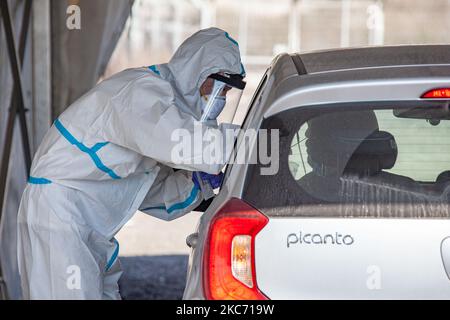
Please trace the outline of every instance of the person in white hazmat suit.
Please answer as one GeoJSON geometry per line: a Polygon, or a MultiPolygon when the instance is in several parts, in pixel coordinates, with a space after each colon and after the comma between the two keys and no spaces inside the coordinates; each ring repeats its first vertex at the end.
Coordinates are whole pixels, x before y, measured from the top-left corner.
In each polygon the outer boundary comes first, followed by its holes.
{"type": "MultiPolygon", "coordinates": [[[[121,274],[118,257],[119,245],[113,237],[138,209],[167,221],[182,216],[198,206],[204,198],[197,179],[193,179],[193,172],[198,171],[206,181],[220,172],[228,155],[224,152],[222,164],[209,161],[188,161],[204,156],[201,148],[182,158],[173,158],[173,149],[180,142],[170,139],[174,130],[181,129],[191,133],[202,117],[208,97],[207,89],[216,86],[209,76],[224,77],[237,75],[242,79],[245,73],[240,56],[238,44],[223,30],[212,28],[196,32],[181,45],[167,64],[125,70],[100,83],[70,106],[54,123],[43,140],[34,158],[28,183],[21,200],[18,219],[18,260],[23,299],[120,299],[118,280],[121,274]]],[[[214,119],[223,109],[227,85],[211,106],[207,124],[201,127],[204,135],[211,129],[223,131],[232,125],[218,124],[214,119]]]]}

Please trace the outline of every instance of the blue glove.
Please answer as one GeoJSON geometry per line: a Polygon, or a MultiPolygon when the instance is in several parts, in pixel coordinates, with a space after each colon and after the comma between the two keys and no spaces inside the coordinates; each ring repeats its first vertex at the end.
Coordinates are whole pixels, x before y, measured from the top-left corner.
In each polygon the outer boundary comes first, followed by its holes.
{"type": "MultiPolygon", "coordinates": [[[[222,172],[216,175],[202,172],[198,172],[200,175],[202,181],[209,183],[213,190],[214,189],[219,188],[223,180],[223,176],[224,176],[222,172]]],[[[201,188],[199,182],[197,178],[197,172],[193,172],[192,177],[192,179],[197,188],[201,188]]]]}

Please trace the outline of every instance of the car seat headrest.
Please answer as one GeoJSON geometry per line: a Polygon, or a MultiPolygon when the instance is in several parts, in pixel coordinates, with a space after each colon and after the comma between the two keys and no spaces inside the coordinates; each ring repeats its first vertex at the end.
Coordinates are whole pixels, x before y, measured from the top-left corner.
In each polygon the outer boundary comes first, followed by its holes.
{"type": "Polygon", "coordinates": [[[308,162],[317,174],[339,176],[342,174],[344,167],[352,153],[365,138],[378,129],[378,123],[374,111],[370,110],[360,110],[356,111],[350,111],[326,113],[308,120],[308,127],[305,133],[308,158],[308,162]]]}
{"type": "Polygon", "coordinates": [[[444,171],[440,173],[436,179],[437,184],[438,183],[442,183],[450,181],[450,171],[446,170],[448,171],[444,171]]]}
{"type": "Polygon", "coordinates": [[[345,167],[344,174],[374,175],[380,172],[384,169],[391,169],[395,164],[398,153],[396,142],[394,137],[388,132],[377,130],[364,139],[352,154],[345,167]]]}

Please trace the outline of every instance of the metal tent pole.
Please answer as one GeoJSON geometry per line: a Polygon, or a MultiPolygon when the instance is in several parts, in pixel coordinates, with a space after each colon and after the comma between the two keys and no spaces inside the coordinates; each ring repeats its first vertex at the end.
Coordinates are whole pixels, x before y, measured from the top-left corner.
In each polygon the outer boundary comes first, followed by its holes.
{"type": "MultiPolygon", "coordinates": [[[[13,138],[13,133],[16,114],[18,114],[20,123],[25,163],[28,174],[31,166],[31,156],[29,140],[25,113],[27,110],[24,105],[24,94],[21,77],[21,67],[23,63],[27,36],[31,13],[31,0],[26,0],[24,8],[21,32],[19,42],[19,52],[17,52],[10,10],[9,9],[8,1],[0,1],[0,11],[2,16],[2,20],[5,32],[12,75],[14,81],[10,107],[7,124],[4,146],[0,171],[0,220],[4,206],[8,171],[9,167],[9,161],[13,138]]],[[[0,294],[6,298],[6,289],[3,279],[0,264],[0,294]]]]}

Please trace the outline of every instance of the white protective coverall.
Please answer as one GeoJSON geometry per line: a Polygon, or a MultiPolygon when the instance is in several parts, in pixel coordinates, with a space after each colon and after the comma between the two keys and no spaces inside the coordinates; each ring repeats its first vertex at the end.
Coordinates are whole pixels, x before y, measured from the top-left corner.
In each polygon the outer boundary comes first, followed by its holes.
{"type": "MultiPolygon", "coordinates": [[[[46,135],[34,158],[28,183],[21,200],[18,219],[18,260],[24,299],[85,299],[120,298],[117,283],[121,273],[118,257],[118,243],[113,237],[138,209],[163,219],[170,220],[189,212],[202,201],[201,191],[192,182],[192,170],[217,174],[224,164],[194,163],[190,164],[174,163],[170,154],[177,141],[171,141],[172,132],[180,128],[193,132],[196,121],[201,117],[200,86],[210,74],[221,72],[244,74],[237,43],[224,30],[209,28],[198,32],[185,41],[167,64],[125,70],[100,83],[70,106],[54,123],[46,135]]],[[[202,156],[193,152],[191,158],[202,156]]],[[[212,128],[204,126],[203,133],[212,128]]],[[[223,125],[218,128],[224,130],[227,126],[223,125]]]]}

